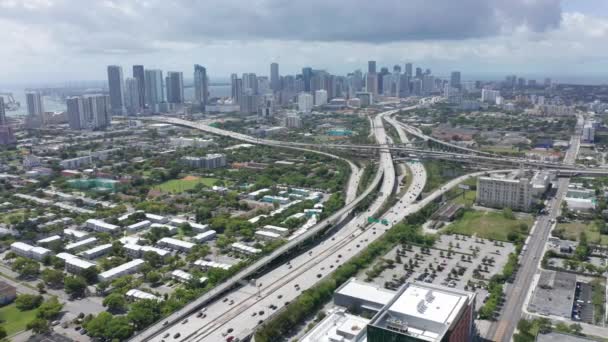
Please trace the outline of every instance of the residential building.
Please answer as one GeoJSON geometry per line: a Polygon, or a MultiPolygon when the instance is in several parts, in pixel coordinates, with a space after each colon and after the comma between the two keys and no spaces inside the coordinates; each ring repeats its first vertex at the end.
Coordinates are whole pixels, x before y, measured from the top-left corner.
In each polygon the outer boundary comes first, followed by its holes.
{"type": "Polygon", "coordinates": [[[301,92],[303,93],[298,94],[298,110],[303,113],[310,113],[312,110],[313,105],[314,101],[313,100],[313,96],[309,93],[301,92]]]}
{"type": "Polygon", "coordinates": [[[200,65],[196,64],[194,66],[194,85],[195,91],[194,95],[196,103],[201,105],[203,112],[205,107],[208,103],[209,97],[209,82],[207,74],[206,68],[200,65]]]}
{"type": "Polygon", "coordinates": [[[85,251],[81,252],[80,255],[89,260],[95,259],[109,253],[112,249],[112,244],[104,244],[97,246],[85,251]]]}
{"type": "Polygon", "coordinates": [[[101,273],[98,275],[99,281],[111,281],[119,277],[132,274],[138,272],[145,262],[141,259],[135,259],[131,261],[111,269],[101,273]]]}
{"type": "Polygon", "coordinates": [[[183,72],[167,72],[166,82],[167,102],[175,104],[184,104],[184,95],[183,76],[183,72]]]}
{"type": "MultiPolygon", "coordinates": [[[[96,266],[95,264],[85,260],[79,258],[71,254],[67,253],[60,253],[61,257],[60,258],[64,260],[65,266],[65,270],[70,273],[74,274],[78,274],[85,270],[96,266]]],[[[59,258],[59,253],[58,256],[59,258]]]]}
{"type": "Polygon", "coordinates": [[[147,220],[143,220],[145,221],[141,221],[128,226],[126,228],[128,232],[133,233],[147,228],[151,226],[151,221],[147,220]]]}
{"type": "Polygon", "coordinates": [[[496,99],[500,96],[500,91],[496,90],[487,89],[483,88],[481,94],[481,101],[485,103],[489,103],[494,104],[496,103],[496,99]]]}
{"type": "Polygon", "coordinates": [[[297,129],[302,127],[302,122],[301,118],[297,115],[289,115],[286,117],[286,121],[285,123],[287,128],[293,128],[297,129]]]}
{"type": "MultiPolygon", "coordinates": [[[[193,276],[189,273],[182,270],[173,270],[175,271],[171,272],[171,277],[176,280],[182,282],[188,282],[192,280],[193,276]]],[[[202,285],[206,283],[208,279],[209,278],[203,277],[202,276],[199,280],[201,284],[202,285]]]]}
{"type": "Polygon", "coordinates": [[[15,242],[10,245],[11,251],[20,256],[27,258],[35,259],[36,260],[41,261],[47,256],[53,255],[51,251],[43,247],[34,246],[21,242],[15,242]]]}
{"type": "Polygon", "coordinates": [[[88,232],[76,230],[68,228],[67,228],[63,230],[63,235],[74,240],[81,240],[85,239],[90,235],[88,232]]]}
{"type": "Polygon", "coordinates": [[[118,115],[124,115],[125,110],[124,109],[125,104],[124,99],[124,81],[123,76],[122,67],[115,65],[111,65],[107,67],[110,106],[113,114],[118,115]]]}
{"type": "Polygon", "coordinates": [[[91,237],[86,239],[71,243],[67,245],[66,245],[64,249],[69,252],[75,251],[91,245],[96,243],[97,242],[97,238],[95,237],[91,237]]]}
{"type": "Polygon", "coordinates": [[[37,240],[36,243],[37,245],[48,246],[55,244],[61,243],[62,239],[59,235],[52,235],[54,236],[49,236],[49,237],[37,240]]]}
{"type": "Polygon", "coordinates": [[[202,243],[215,239],[217,234],[215,230],[209,230],[195,235],[192,239],[198,243],[202,243]]]}
{"type": "Polygon", "coordinates": [[[479,177],[477,181],[477,203],[484,206],[502,209],[509,208],[516,210],[528,212],[532,209],[533,199],[533,187],[529,179],[521,177],[518,180],[516,175],[506,176],[495,175],[486,177],[479,177]]]}
{"type": "Polygon", "coordinates": [[[0,145],[5,145],[14,144],[16,141],[14,134],[13,129],[8,123],[6,116],[6,112],[4,102],[4,98],[0,95],[0,145]]]}
{"type": "Polygon", "coordinates": [[[139,80],[132,78],[127,78],[125,81],[125,97],[124,95],[126,113],[131,116],[136,115],[141,112],[142,108],[139,103],[140,103],[139,88],[140,90],[139,80]]]}
{"type": "Polygon", "coordinates": [[[271,63],[270,68],[270,86],[273,91],[274,92],[278,92],[281,90],[281,86],[279,72],[279,64],[277,63],[271,63]]]}
{"type": "Polygon", "coordinates": [[[195,265],[201,267],[202,270],[206,271],[206,270],[215,268],[219,269],[228,270],[230,269],[232,265],[214,262],[201,259],[194,262],[195,265]]]}
{"type": "Polygon", "coordinates": [[[326,90],[322,89],[315,91],[314,104],[316,106],[322,106],[326,104],[327,104],[328,98],[328,93],[326,90]]]}
{"type": "Polygon", "coordinates": [[[589,143],[593,143],[595,139],[595,129],[593,123],[587,121],[584,125],[583,129],[583,133],[581,138],[583,142],[589,143]]]}
{"type": "Polygon", "coordinates": [[[154,253],[164,259],[172,254],[167,250],[151,246],[144,246],[133,243],[125,243],[123,246],[128,256],[135,258],[139,258],[143,257],[145,253],[150,252],[154,253]]]}
{"type": "Polygon", "coordinates": [[[273,241],[278,240],[282,238],[282,236],[274,232],[263,230],[257,230],[254,235],[257,239],[267,241],[273,241]]]}
{"type": "Polygon", "coordinates": [[[181,159],[183,163],[191,167],[195,168],[214,169],[224,167],[226,166],[226,158],[225,154],[214,153],[216,154],[208,154],[204,157],[196,157],[188,156],[181,159]]]}
{"type": "Polygon", "coordinates": [[[115,233],[120,231],[121,227],[111,224],[105,222],[101,220],[94,219],[90,219],[86,221],[86,228],[90,229],[97,232],[102,232],[115,233]]]}
{"type": "Polygon", "coordinates": [[[26,118],[26,124],[27,128],[40,128],[43,123],[44,113],[44,109],[42,95],[38,92],[28,92],[26,94],[27,110],[28,114],[26,118]]]}
{"type": "Polygon", "coordinates": [[[164,92],[164,83],[163,74],[161,70],[151,69],[149,70],[145,70],[145,100],[148,107],[153,111],[158,111],[159,105],[163,102],[165,97],[164,92]]]}
{"type": "Polygon", "coordinates": [[[258,254],[262,252],[262,250],[240,243],[236,242],[238,243],[233,243],[231,246],[234,251],[240,253],[248,255],[254,255],[258,254]]]}
{"type": "Polygon", "coordinates": [[[132,74],[133,78],[137,80],[137,85],[138,103],[137,101],[138,108],[142,109],[145,108],[146,103],[145,99],[146,95],[145,72],[143,65],[133,65],[132,74]]]}
{"type": "Polygon", "coordinates": [[[163,238],[159,240],[158,240],[157,244],[162,247],[168,248],[174,250],[185,252],[189,252],[195,245],[195,244],[188,242],[172,238],[166,237],[163,238]]]}
{"type": "Polygon", "coordinates": [[[451,74],[451,76],[449,84],[450,87],[460,89],[461,87],[461,75],[460,71],[453,71],[451,74]]]}
{"type": "Polygon", "coordinates": [[[149,293],[136,289],[129,289],[125,294],[125,296],[129,299],[133,301],[140,300],[150,300],[161,301],[164,299],[161,297],[159,297],[149,293]]]}
{"type": "Polygon", "coordinates": [[[81,156],[83,157],[79,157],[68,159],[63,160],[59,162],[59,165],[64,169],[77,169],[83,166],[87,166],[91,164],[92,160],[91,156],[81,156]]]}

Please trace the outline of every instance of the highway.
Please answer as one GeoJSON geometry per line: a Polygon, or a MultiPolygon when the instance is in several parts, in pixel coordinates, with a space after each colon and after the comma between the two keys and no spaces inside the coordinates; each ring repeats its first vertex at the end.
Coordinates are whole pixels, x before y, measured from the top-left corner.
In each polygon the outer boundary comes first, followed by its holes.
{"type": "MultiPolygon", "coordinates": [[[[179,341],[223,341],[227,335],[242,338],[251,334],[260,321],[268,319],[276,311],[269,307],[273,304],[282,307],[284,303],[295,299],[301,291],[311,287],[326,276],[334,269],[352,257],[362,249],[381,235],[380,231],[384,231],[387,227],[380,224],[367,225],[367,218],[375,213],[381,208],[392,193],[395,186],[395,172],[390,152],[380,150],[378,177],[383,175],[379,194],[366,212],[354,218],[331,237],[303,254],[296,257],[260,277],[256,281],[229,293],[225,299],[213,302],[206,306],[205,316],[195,317],[199,314],[195,311],[187,319],[186,323],[168,324],[168,329],[152,337],[153,342],[169,339],[179,341]]],[[[415,200],[423,188],[426,176],[421,165],[411,168],[417,172],[411,187],[402,200],[401,209],[415,200]]],[[[382,116],[396,112],[390,111],[378,115],[373,121],[373,129],[374,135],[379,143],[386,143],[387,137],[382,121],[382,116]]],[[[397,222],[405,216],[398,210],[382,218],[397,222]]]]}
{"type": "MultiPolygon", "coordinates": [[[[506,342],[510,341],[515,330],[518,322],[521,317],[524,303],[527,294],[533,281],[534,276],[538,270],[543,256],[544,247],[551,231],[552,222],[559,214],[561,207],[561,202],[567,191],[569,183],[569,178],[560,178],[558,181],[558,187],[555,199],[550,201],[547,215],[540,215],[536,222],[536,227],[531,234],[526,249],[520,256],[520,267],[512,284],[507,284],[505,291],[505,303],[498,321],[492,322],[485,338],[492,341],[506,342]]],[[[571,139],[569,148],[564,159],[564,163],[570,165],[574,165],[580,146],[580,137],[583,121],[581,116],[579,116],[575,134],[571,139]]]]}

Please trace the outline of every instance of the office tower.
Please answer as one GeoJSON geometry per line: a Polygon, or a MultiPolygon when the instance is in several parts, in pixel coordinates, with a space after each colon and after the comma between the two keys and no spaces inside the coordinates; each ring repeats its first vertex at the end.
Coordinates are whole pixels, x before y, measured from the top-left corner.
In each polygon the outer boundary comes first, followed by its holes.
{"type": "Polygon", "coordinates": [[[393,69],[393,73],[401,73],[402,69],[401,70],[401,66],[397,65],[394,65],[393,69]]]}
{"type": "Polygon", "coordinates": [[[415,77],[421,79],[422,77],[422,68],[418,67],[415,70],[415,77]]]}
{"type": "Polygon", "coordinates": [[[139,91],[140,87],[139,80],[135,78],[127,78],[125,81],[125,104],[126,110],[128,115],[135,115],[139,113],[143,107],[140,106],[140,96],[139,91]]]}
{"type": "Polygon", "coordinates": [[[544,82],[544,86],[547,87],[551,87],[552,83],[552,79],[550,78],[545,78],[544,82]]]}
{"type": "Polygon", "coordinates": [[[260,96],[258,106],[258,117],[262,118],[263,119],[268,119],[272,117],[274,113],[274,94],[270,93],[263,96],[260,96]]]}
{"type": "Polygon", "coordinates": [[[407,74],[401,74],[399,80],[399,97],[404,98],[410,95],[410,78],[411,76],[407,74]]]}
{"type": "Polygon", "coordinates": [[[366,90],[373,95],[375,99],[378,94],[378,74],[374,73],[368,73],[366,77],[366,90]]]}
{"type": "Polygon", "coordinates": [[[428,74],[424,74],[422,80],[422,95],[428,95],[434,91],[435,89],[435,80],[434,76],[428,74]]]}
{"type": "Polygon", "coordinates": [[[0,125],[7,125],[6,112],[5,110],[4,99],[1,95],[0,98],[0,125]]]}
{"type": "Polygon", "coordinates": [[[124,115],[124,83],[123,76],[122,67],[114,65],[107,66],[108,83],[110,98],[110,104],[112,112],[117,115],[124,115]]]}
{"type": "Polygon", "coordinates": [[[149,70],[145,70],[145,92],[146,104],[154,111],[158,110],[158,105],[164,101],[164,93],[163,78],[163,74],[161,70],[155,70],[151,69],[149,70]]]}
{"type": "Polygon", "coordinates": [[[146,100],[145,71],[143,65],[134,65],[132,70],[133,74],[132,76],[137,80],[138,105],[138,108],[142,109],[145,108],[146,100]]]}
{"type": "Polygon", "coordinates": [[[246,93],[248,92],[252,94],[258,94],[258,88],[257,77],[255,73],[244,73],[242,76],[242,80],[243,92],[246,93]]]}
{"type": "Polygon", "coordinates": [[[237,74],[233,73],[232,73],[230,78],[231,80],[231,97],[234,101],[236,99],[237,95],[236,89],[237,85],[236,86],[236,81],[238,78],[237,74]]]}
{"type": "Polygon", "coordinates": [[[195,102],[201,105],[203,111],[208,102],[209,95],[208,82],[208,78],[206,68],[200,65],[196,64],[194,66],[194,78],[195,98],[195,102]]]}
{"type": "Polygon", "coordinates": [[[298,110],[301,112],[305,113],[309,113],[312,111],[313,103],[313,97],[312,95],[308,93],[303,92],[298,95],[298,110]]]}
{"type": "Polygon", "coordinates": [[[376,61],[368,61],[368,73],[376,73],[376,61]]]}
{"type": "Polygon", "coordinates": [[[317,106],[321,106],[327,104],[328,97],[328,93],[326,90],[322,89],[320,90],[316,90],[315,92],[314,101],[314,105],[317,106]]]}
{"type": "Polygon", "coordinates": [[[526,81],[525,78],[520,77],[519,79],[518,77],[517,84],[518,88],[521,89],[525,88],[526,81]]]}
{"type": "Polygon", "coordinates": [[[311,81],[313,74],[312,68],[310,67],[306,67],[302,69],[302,77],[304,88],[303,90],[307,92],[311,91],[311,81]]]}
{"type": "Polygon", "coordinates": [[[183,104],[184,102],[183,72],[168,72],[166,78],[167,100],[168,103],[179,104],[183,104]]]}
{"type": "Polygon", "coordinates": [[[277,63],[271,63],[270,68],[270,83],[271,89],[275,92],[281,91],[281,87],[279,73],[279,64],[277,63]]]}
{"type": "Polygon", "coordinates": [[[406,63],[405,66],[405,74],[411,78],[413,75],[413,67],[412,63],[406,63]]]}
{"type": "Polygon", "coordinates": [[[453,88],[457,88],[460,89],[461,87],[461,73],[458,71],[453,71],[451,74],[449,86],[453,88]]]}
{"type": "Polygon", "coordinates": [[[41,94],[38,92],[30,92],[26,93],[26,98],[28,114],[30,116],[42,116],[44,113],[43,103],[41,94]]]}

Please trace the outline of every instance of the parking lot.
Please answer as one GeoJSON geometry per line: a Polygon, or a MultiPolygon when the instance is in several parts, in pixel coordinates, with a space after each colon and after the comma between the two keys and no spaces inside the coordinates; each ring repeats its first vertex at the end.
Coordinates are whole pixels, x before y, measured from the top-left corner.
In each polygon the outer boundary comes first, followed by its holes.
{"type": "Polygon", "coordinates": [[[508,254],[515,250],[515,246],[509,243],[497,242],[459,235],[441,235],[432,248],[421,247],[416,245],[404,244],[398,246],[385,255],[385,257],[368,269],[360,278],[382,287],[395,290],[407,281],[421,281],[466,290],[475,291],[479,294],[478,306],[481,306],[487,293],[484,288],[488,279],[502,270],[508,259],[508,254]]]}
{"type": "Polygon", "coordinates": [[[594,322],[594,309],[591,301],[592,299],[592,289],[591,285],[581,282],[577,282],[576,286],[575,295],[574,305],[572,315],[572,319],[577,321],[581,321],[586,323],[593,324],[594,322]]]}

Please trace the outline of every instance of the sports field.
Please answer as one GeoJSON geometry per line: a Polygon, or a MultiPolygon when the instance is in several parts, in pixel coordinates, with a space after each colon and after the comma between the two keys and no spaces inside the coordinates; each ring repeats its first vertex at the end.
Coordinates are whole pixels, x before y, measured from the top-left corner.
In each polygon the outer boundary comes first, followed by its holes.
{"type": "Polygon", "coordinates": [[[218,179],[214,178],[210,178],[191,176],[187,176],[181,179],[176,179],[167,181],[154,188],[164,192],[179,193],[189,190],[193,189],[200,183],[207,187],[211,187],[217,183],[218,179]]]}

